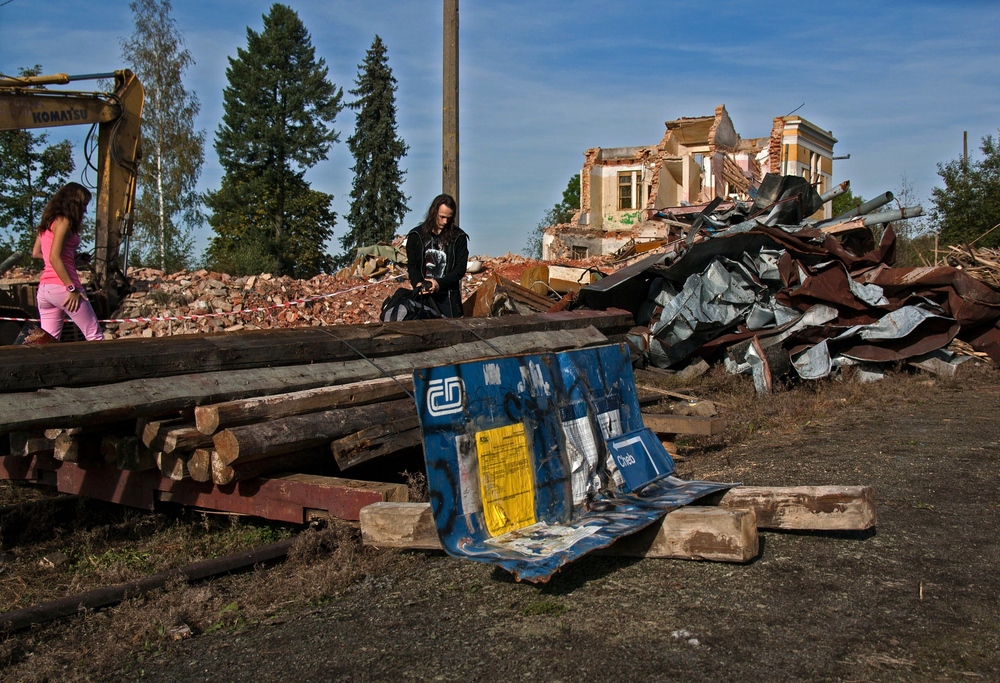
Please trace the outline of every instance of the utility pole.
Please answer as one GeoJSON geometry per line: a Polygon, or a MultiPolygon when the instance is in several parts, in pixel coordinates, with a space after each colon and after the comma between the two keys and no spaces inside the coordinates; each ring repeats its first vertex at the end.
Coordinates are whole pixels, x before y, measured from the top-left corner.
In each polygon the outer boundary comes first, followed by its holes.
{"type": "Polygon", "coordinates": [[[443,102],[442,191],[459,201],[459,65],[458,61],[459,41],[459,13],[458,0],[444,0],[443,43],[443,102]]]}
{"type": "Polygon", "coordinates": [[[963,173],[966,174],[968,173],[968,132],[964,130],[963,135],[963,152],[962,159],[963,173]]]}

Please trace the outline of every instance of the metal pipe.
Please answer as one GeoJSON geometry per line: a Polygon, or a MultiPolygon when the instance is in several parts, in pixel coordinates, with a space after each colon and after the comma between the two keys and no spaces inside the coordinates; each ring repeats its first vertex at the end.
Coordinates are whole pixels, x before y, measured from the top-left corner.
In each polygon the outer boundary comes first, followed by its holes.
{"type": "Polygon", "coordinates": [[[923,215],[923,209],[920,205],[913,207],[904,207],[895,210],[873,214],[875,213],[864,215],[863,224],[867,227],[878,224],[887,223],[918,217],[923,215]]]}
{"type": "Polygon", "coordinates": [[[850,180],[846,180],[832,188],[826,192],[820,195],[820,198],[824,204],[834,198],[847,192],[850,188],[850,180]]]}
{"type": "Polygon", "coordinates": [[[865,215],[886,204],[893,200],[894,196],[892,192],[887,192],[870,200],[851,210],[830,219],[816,223],[814,226],[819,228],[842,223],[861,215],[865,215]]]}
{"type": "Polygon", "coordinates": [[[198,581],[220,574],[251,569],[256,565],[277,563],[285,559],[294,539],[289,539],[213,559],[196,562],[180,568],[157,573],[135,581],[92,590],[78,595],[66,597],[45,603],[0,614],[0,631],[13,632],[27,629],[34,625],[77,614],[82,609],[97,609],[116,604],[129,598],[138,596],[163,587],[169,582],[179,579],[188,582],[198,581]]]}
{"type": "Polygon", "coordinates": [[[2,275],[12,268],[22,257],[22,254],[19,252],[14,252],[6,259],[0,264],[0,275],[2,275]]]}
{"type": "Polygon", "coordinates": [[[894,199],[894,194],[891,192],[887,192],[882,195],[876,197],[863,203],[855,210],[857,215],[867,215],[876,209],[889,203],[894,199]]]}

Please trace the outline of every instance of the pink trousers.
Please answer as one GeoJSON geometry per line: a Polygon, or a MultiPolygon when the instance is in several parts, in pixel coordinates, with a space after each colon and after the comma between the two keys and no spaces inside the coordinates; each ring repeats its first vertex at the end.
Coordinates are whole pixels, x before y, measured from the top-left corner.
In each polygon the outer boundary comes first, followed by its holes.
{"type": "Polygon", "coordinates": [[[104,336],[101,330],[95,313],[89,301],[81,299],[80,304],[76,311],[71,313],[64,308],[68,293],[65,286],[53,284],[40,284],[38,288],[37,301],[42,329],[57,339],[61,336],[64,319],[64,315],[68,315],[79,328],[88,341],[103,340],[104,336]]]}

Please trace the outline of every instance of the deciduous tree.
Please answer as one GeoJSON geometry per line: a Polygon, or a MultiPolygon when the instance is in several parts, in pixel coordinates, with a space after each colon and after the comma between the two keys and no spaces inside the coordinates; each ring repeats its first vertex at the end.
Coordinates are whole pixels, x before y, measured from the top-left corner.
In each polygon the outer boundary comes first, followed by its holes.
{"type": "Polygon", "coordinates": [[[832,216],[836,217],[848,212],[859,207],[864,201],[862,197],[854,194],[852,190],[848,189],[847,191],[835,197],[831,201],[831,206],[832,216]]]}
{"type": "Polygon", "coordinates": [[[170,0],[135,0],[130,4],[135,26],[132,36],[122,41],[122,56],[143,84],[146,97],[143,112],[144,163],[140,164],[134,220],[135,262],[173,271],[189,266],[193,255],[193,230],[203,222],[200,196],[195,190],[204,160],[204,132],[194,130],[194,120],[201,107],[196,95],[187,91],[182,81],[185,72],[194,62],[171,15],[170,0]]]}
{"type": "Polygon", "coordinates": [[[350,261],[354,248],[391,240],[408,210],[407,199],[401,189],[404,171],[400,170],[399,163],[409,149],[397,133],[395,96],[396,81],[389,66],[385,46],[380,37],[376,35],[363,64],[359,65],[356,87],[348,92],[358,98],[348,105],[357,112],[355,132],[347,141],[355,161],[350,210],[346,219],[351,228],[341,240],[344,251],[341,262],[350,261]]]}
{"type": "Polygon", "coordinates": [[[529,237],[525,247],[522,252],[527,256],[540,259],[542,255],[543,239],[545,229],[551,226],[570,222],[574,214],[580,207],[580,201],[581,183],[580,174],[576,174],[569,179],[566,189],[563,191],[562,200],[548,210],[529,237]]]}
{"type": "Polygon", "coordinates": [[[1000,228],[994,229],[1000,222],[1000,145],[990,134],[982,139],[981,150],[983,158],[977,161],[965,159],[954,160],[938,165],[938,173],[945,187],[932,189],[932,200],[934,207],[931,213],[931,223],[938,233],[941,245],[974,243],[978,247],[1000,247],[1000,228]]]}
{"type": "Polygon", "coordinates": [[[326,243],[331,238],[336,215],[331,209],[332,195],[312,190],[304,177],[306,171],[324,159],[338,136],[332,125],[341,108],[342,90],[330,83],[324,59],[316,57],[308,31],[292,8],[276,3],[264,17],[262,33],[247,29],[247,49],[237,49],[237,58],[229,58],[223,120],[217,130],[215,145],[224,173],[220,189],[207,195],[206,203],[213,212],[208,221],[216,232],[208,251],[209,263],[216,268],[238,273],[269,271],[304,278],[330,269],[333,261],[326,252],[326,243]]]}

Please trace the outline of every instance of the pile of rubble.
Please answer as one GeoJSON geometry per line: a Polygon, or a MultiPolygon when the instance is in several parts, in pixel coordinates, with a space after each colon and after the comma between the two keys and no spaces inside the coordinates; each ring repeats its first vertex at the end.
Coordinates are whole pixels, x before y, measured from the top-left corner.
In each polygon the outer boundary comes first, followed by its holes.
{"type": "Polygon", "coordinates": [[[600,282],[593,291],[581,290],[581,304],[597,307],[618,306],[634,311],[638,327],[629,334],[630,341],[647,362],[661,368],[681,368],[694,360],[723,361],[730,371],[753,374],[758,391],[767,391],[774,379],[793,372],[805,380],[825,377],[845,366],[854,366],[862,378],[877,378],[886,364],[930,362],[953,369],[963,360],[947,349],[955,342],[966,342],[979,355],[1000,361],[1000,291],[956,267],[894,268],[895,235],[890,222],[919,214],[919,207],[872,214],[892,199],[891,192],[847,214],[820,222],[809,218],[834,195],[820,196],[803,178],[766,176],[753,202],[714,202],[698,211],[660,212],[678,228],[677,239],[665,250],[600,282]],[[889,224],[876,247],[870,226],[889,224]],[[646,293],[638,301],[635,292],[646,293]]]}
{"type": "MultiPolygon", "coordinates": [[[[1000,255],[992,251],[952,247],[944,265],[915,268],[894,268],[895,240],[892,222],[919,215],[920,207],[883,208],[894,198],[888,192],[843,215],[821,221],[812,218],[824,204],[849,187],[843,183],[821,197],[803,177],[767,175],[751,201],[716,200],[707,205],[660,209],[650,220],[662,223],[661,240],[629,246],[620,253],[552,264],[509,254],[499,257],[472,257],[462,287],[467,316],[492,316],[579,308],[628,310],[637,324],[628,337],[641,364],[677,371],[693,363],[724,362],[732,372],[752,373],[761,392],[786,373],[813,380],[852,365],[862,378],[877,377],[886,363],[907,362],[953,368],[970,357],[1000,361],[1000,255]],[[873,226],[886,226],[880,244],[874,242],[873,226]]],[[[265,274],[239,277],[203,270],[168,274],[146,268],[129,272],[134,289],[105,325],[107,338],[171,336],[176,334],[378,323],[382,302],[400,287],[408,286],[401,244],[363,248],[354,263],[338,273],[301,280],[265,274]]]]}
{"type": "MultiPolygon", "coordinates": [[[[130,270],[129,275],[134,291],[125,298],[109,322],[105,323],[106,338],[167,336],[177,334],[368,323],[378,322],[382,302],[399,287],[407,286],[405,266],[383,259],[372,259],[370,263],[383,262],[365,278],[363,272],[356,274],[318,275],[306,281],[267,274],[237,277],[205,270],[168,274],[152,269],[130,270]]],[[[494,270],[517,276],[530,261],[509,255],[501,258],[475,258],[484,266],[476,273],[469,273],[463,283],[463,297],[470,296],[494,270]]]]}

